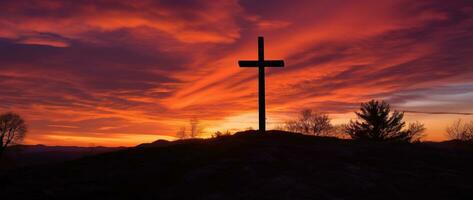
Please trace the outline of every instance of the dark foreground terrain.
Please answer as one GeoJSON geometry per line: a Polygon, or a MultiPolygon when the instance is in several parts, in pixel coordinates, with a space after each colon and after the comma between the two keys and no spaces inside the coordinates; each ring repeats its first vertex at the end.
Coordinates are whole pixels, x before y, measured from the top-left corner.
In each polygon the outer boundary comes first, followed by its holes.
{"type": "Polygon", "coordinates": [[[87,147],[65,146],[56,146],[34,145],[16,145],[9,148],[5,153],[0,159],[0,174],[6,170],[22,167],[44,164],[48,164],[57,163],[80,158],[87,156],[93,155],[120,150],[125,148],[123,147],[87,147]]]}
{"type": "Polygon", "coordinates": [[[194,140],[171,142],[160,141],[132,148],[49,165],[33,166],[7,171],[0,175],[0,199],[6,199],[473,199],[473,148],[463,144],[451,143],[398,144],[372,143],[297,135],[288,133],[273,132],[263,135],[248,132],[207,140],[194,140]]]}

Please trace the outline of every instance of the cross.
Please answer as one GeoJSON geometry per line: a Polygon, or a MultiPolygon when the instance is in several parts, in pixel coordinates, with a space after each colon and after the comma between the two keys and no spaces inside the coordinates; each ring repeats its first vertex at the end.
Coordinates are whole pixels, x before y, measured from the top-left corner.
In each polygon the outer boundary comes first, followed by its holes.
{"type": "Polygon", "coordinates": [[[238,62],[240,67],[258,67],[258,74],[259,80],[258,78],[259,100],[259,127],[260,133],[264,133],[266,130],[266,124],[265,101],[265,67],[284,67],[284,60],[264,60],[264,38],[260,36],[258,39],[258,60],[241,60],[238,62]]]}

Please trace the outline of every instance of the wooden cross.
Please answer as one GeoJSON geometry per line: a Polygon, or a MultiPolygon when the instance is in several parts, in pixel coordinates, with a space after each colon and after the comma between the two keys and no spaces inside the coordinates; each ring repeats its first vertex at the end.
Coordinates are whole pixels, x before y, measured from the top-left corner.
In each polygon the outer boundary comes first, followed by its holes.
{"type": "Polygon", "coordinates": [[[264,60],[264,37],[258,37],[258,60],[241,60],[238,62],[240,67],[258,67],[259,73],[258,72],[259,78],[258,82],[259,94],[259,127],[260,133],[264,133],[266,131],[266,127],[265,98],[265,67],[284,67],[284,60],[264,60]]]}

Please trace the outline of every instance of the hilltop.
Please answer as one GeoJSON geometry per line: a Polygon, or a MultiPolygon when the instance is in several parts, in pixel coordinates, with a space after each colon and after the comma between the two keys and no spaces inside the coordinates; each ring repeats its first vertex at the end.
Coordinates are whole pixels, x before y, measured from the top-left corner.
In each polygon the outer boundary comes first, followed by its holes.
{"type": "Polygon", "coordinates": [[[445,143],[430,143],[408,144],[360,142],[333,138],[308,136],[278,131],[270,131],[263,135],[248,131],[233,135],[210,139],[196,139],[171,142],[160,141],[135,147],[54,164],[23,168],[8,172],[0,176],[0,193],[2,197],[13,197],[17,199],[146,199],[428,199],[473,199],[473,148],[459,144],[445,143]]]}

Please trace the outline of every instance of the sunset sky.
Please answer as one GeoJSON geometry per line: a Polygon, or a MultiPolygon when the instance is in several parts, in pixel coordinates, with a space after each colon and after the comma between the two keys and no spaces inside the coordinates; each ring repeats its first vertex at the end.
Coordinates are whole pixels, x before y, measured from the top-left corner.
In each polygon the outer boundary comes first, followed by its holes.
{"type": "Polygon", "coordinates": [[[0,112],[13,111],[23,115],[29,126],[26,144],[131,146],[160,139],[173,139],[181,126],[187,126],[191,118],[199,119],[207,136],[217,130],[243,130],[249,127],[257,128],[257,70],[253,68],[238,68],[238,59],[257,59],[257,36],[265,36],[267,59],[285,59],[286,67],[267,70],[266,89],[268,128],[296,116],[301,109],[308,108],[329,114],[334,124],[348,123],[360,103],[372,99],[384,99],[398,110],[418,111],[420,113],[406,113],[407,122],[421,121],[426,125],[427,140],[445,140],[445,127],[458,118],[473,120],[473,115],[460,115],[454,113],[473,113],[473,2],[469,0],[392,0],[297,0],[293,1],[285,0],[196,0],[122,1],[100,0],[96,1],[2,0],[0,4],[0,112]],[[433,114],[433,112],[447,112],[447,114],[433,114]]]}

